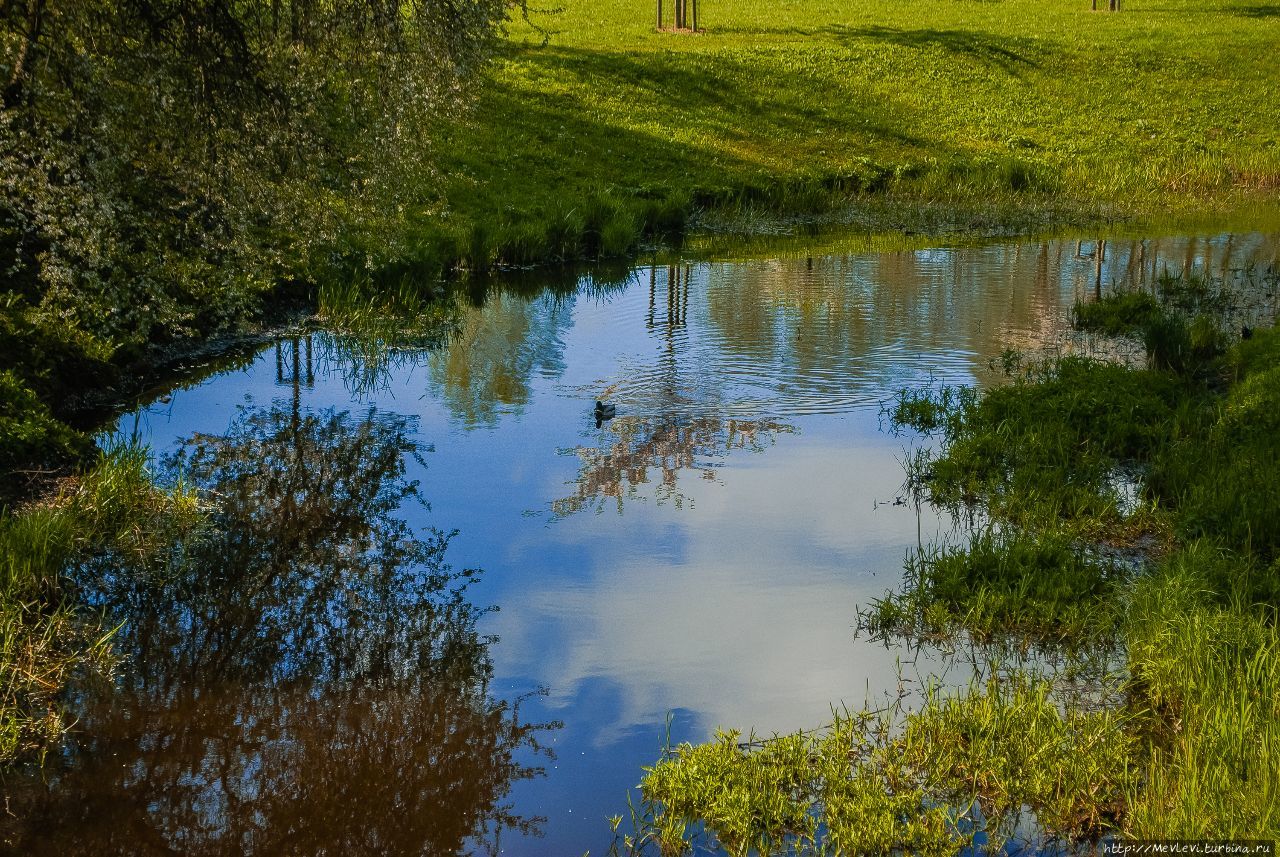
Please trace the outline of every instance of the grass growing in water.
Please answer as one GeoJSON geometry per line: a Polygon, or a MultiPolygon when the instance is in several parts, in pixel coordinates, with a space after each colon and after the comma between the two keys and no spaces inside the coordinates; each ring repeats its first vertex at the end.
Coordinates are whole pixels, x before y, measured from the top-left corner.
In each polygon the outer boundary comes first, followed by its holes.
{"type": "Polygon", "coordinates": [[[14,512],[0,510],[0,767],[44,750],[66,727],[58,702],[70,678],[81,670],[105,670],[110,667],[109,632],[79,608],[64,576],[68,564],[92,551],[108,549],[144,558],[165,545],[164,533],[193,524],[199,517],[195,495],[180,484],[168,492],[153,485],[142,448],[121,446],[103,451],[94,465],[79,476],[66,480],[52,499],[14,512]]]}
{"type": "MultiPolygon", "coordinates": [[[[839,718],[827,731],[740,745],[732,735],[702,746],[681,745],[646,774],[637,828],[669,854],[688,851],[699,828],[735,853],[858,853],[900,850],[953,854],[967,846],[977,826],[998,842],[1029,808],[1044,835],[1070,841],[1112,835],[1146,838],[1273,838],[1280,834],[1280,531],[1280,501],[1275,476],[1280,470],[1280,333],[1269,328],[1228,349],[1190,350],[1182,360],[1154,360],[1155,369],[1129,369],[1072,357],[1033,367],[1007,386],[981,394],[955,388],[904,394],[891,411],[898,422],[942,435],[940,453],[917,459],[913,479],[943,505],[983,505],[999,528],[978,533],[962,548],[926,550],[910,559],[906,587],[863,614],[864,628],[913,638],[959,632],[984,640],[1030,633],[1118,642],[1124,665],[1084,709],[1026,670],[952,696],[930,696],[919,710],[839,718]],[[1146,535],[1151,568],[1129,579],[1082,547],[1092,540],[1131,544],[1146,535]],[[1137,503],[1120,502],[1117,473],[1139,478],[1137,503]]],[[[1176,298],[1158,305],[1118,298],[1088,323],[1119,330],[1160,320],[1185,332],[1194,327],[1176,298]]]]}
{"type": "MultiPolygon", "coordinates": [[[[699,839],[698,822],[712,842],[732,854],[816,853],[849,854],[905,852],[947,856],[974,842],[973,834],[982,828],[993,846],[1011,837],[1024,807],[1032,808],[1048,829],[1065,838],[1087,836],[1109,827],[1137,780],[1128,763],[1131,738],[1124,728],[1127,716],[1114,710],[1060,709],[1051,696],[1049,683],[1016,677],[1009,681],[974,685],[961,697],[931,693],[920,710],[904,715],[900,711],[844,713],[820,733],[798,733],[745,743],[737,733],[721,733],[713,743],[672,747],[643,779],[641,815],[647,814],[648,834],[665,854],[686,853],[699,839]]],[[[644,843],[631,841],[632,850],[642,850],[644,843]]]]}
{"type": "Polygon", "coordinates": [[[895,423],[942,436],[944,453],[938,457],[919,456],[913,461],[911,478],[941,504],[982,504],[997,518],[1030,529],[1062,524],[1085,536],[1126,541],[1160,530],[1157,522],[1142,510],[1126,510],[1125,480],[1129,471],[1150,461],[1169,439],[1184,434],[1200,413],[1200,388],[1188,379],[1152,370],[1137,371],[1091,359],[1074,356],[1026,367],[1009,384],[979,396],[972,388],[912,389],[901,394],[889,413],[895,423]]]}
{"type": "Polygon", "coordinates": [[[1174,275],[1166,274],[1157,279],[1155,294],[1134,290],[1120,290],[1095,301],[1077,303],[1074,309],[1075,326],[1079,329],[1114,337],[1125,336],[1140,340],[1145,347],[1151,367],[1171,370],[1182,375],[1201,375],[1216,368],[1215,362],[1229,346],[1231,337],[1226,330],[1225,316],[1232,303],[1232,297],[1221,281],[1194,274],[1174,275]]]}
{"type": "Polygon", "coordinates": [[[1060,642],[1075,647],[1112,628],[1100,616],[1114,612],[1116,591],[1127,577],[1123,565],[1112,559],[1089,555],[1076,539],[1061,533],[1044,533],[986,528],[972,534],[964,546],[927,547],[908,556],[901,590],[873,603],[860,618],[860,627],[882,638],[949,639],[961,629],[980,641],[1013,638],[1036,644],[1060,642]]]}
{"type": "Polygon", "coordinates": [[[1140,336],[1163,310],[1154,295],[1144,291],[1130,290],[1115,293],[1101,300],[1077,303],[1074,309],[1075,324],[1077,328],[1115,337],[1122,336],[1140,336]]]}

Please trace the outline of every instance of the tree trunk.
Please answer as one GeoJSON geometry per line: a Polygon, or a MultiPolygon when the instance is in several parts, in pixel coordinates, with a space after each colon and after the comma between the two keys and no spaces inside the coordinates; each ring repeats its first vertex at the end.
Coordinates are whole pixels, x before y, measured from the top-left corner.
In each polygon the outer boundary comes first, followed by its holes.
{"type": "Polygon", "coordinates": [[[15,105],[23,98],[25,86],[26,72],[34,48],[42,33],[46,0],[27,0],[26,23],[23,41],[18,48],[10,77],[0,92],[0,104],[7,106],[15,105]]]}

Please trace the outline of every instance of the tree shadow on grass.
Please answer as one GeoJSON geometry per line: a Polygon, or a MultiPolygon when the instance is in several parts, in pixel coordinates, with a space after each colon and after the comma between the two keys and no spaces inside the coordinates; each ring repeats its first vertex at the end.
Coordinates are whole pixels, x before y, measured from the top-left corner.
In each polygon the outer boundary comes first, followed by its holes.
{"type": "Polygon", "coordinates": [[[916,29],[908,30],[895,27],[876,25],[858,28],[835,25],[821,30],[843,42],[861,40],[877,40],[900,46],[920,49],[936,47],[955,55],[962,56],[983,64],[999,67],[1013,76],[1019,76],[1020,71],[1040,68],[1038,56],[1043,49],[1027,40],[1006,38],[965,30],[916,29]]]}
{"type": "Polygon", "coordinates": [[[1227,10],[1237,16],[1255,19],[1263,19],[1267,18],[1280,17],[1280,5],[1273,4],[1269,5],[1232,7],[1227,10]]]}
{"type": "MultiPolygon", "coordinates": [[[[791,52],[634,52],[557,46],[516,51],[507,70],[487,86],[470,122],[450,135],[443,171],[449,178],[445,193],[463,223],[480,213],[500,211],[510,227],[566,220],[573,206],[594,195],[653,200],[682,196],[699,205],[730,205],[767,199],[774,212],[813,211],[809,185],[830,181],[841,190],[877,190],[896,165],[972,165],[973,153],[944,139],[944,130],[916,103],[883,82],[850,75],[845,65],[799,62],[791,52]]],[[[1012,66],[1033,67],[1039,60],[1017,44],[934,31],[916,34],[878,28],[845,31],[849,40],[896,39],[908,44],[947,43],[953,51],[971,53],[1012,66]]]]}
{"type": "Polygon", "coordinates": [[[868,100],[849,102],[847,90],[825,89],[820,81],[808,79],[802,87],[782,76],[762,78],[758,59],[717,54],[710,56],[692,53],[643,54],[558,47],[528,53],[526,59],[560,80],[577,78],[583,82],[582,92],[621,92],[636,89],[636,110],[650,109],[662,111],[665,121],[710,121],[723,116],[730,124],[723,130],[730,131],[746,126],[780,133],[795,128],[799,122],[831,128],[849,127],[864,134],[912,146],[926,145],[923,139],[905,130],[907,123],[886,103],[868,100]],[[840,110],[833,112],[829,108],[835,104],[840,110]]]}

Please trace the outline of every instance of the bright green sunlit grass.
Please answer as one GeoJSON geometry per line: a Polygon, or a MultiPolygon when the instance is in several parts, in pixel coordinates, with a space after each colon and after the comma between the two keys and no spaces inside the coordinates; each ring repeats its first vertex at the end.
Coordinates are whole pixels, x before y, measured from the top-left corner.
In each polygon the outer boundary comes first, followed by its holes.
{"type": "Polygon", "coordinates": [[[1272,57],[1280,36],[1280,18],[1273,5],[1231,1],[1131,0],[1120,13],[1091,12],[1087,0],[917,0],[838,3],[827,1],[704,3],[699,12],[706,32],[697,36],[654,32],[652,4],[603,0],[530,17],[550,32],[548,42],[522,21],[511,26],[508,49],[487,77],[472,122],[444,143],[448,221],[462,229],[481,220],[497,228],[563,213],[591,199],[686,198],[695,203],[738,204],[762,195],[777,209],[813,208],[813,194],[779,195],[779,186],[837,181],[843,190],[896,190],[902,197],[994,203],[1011,210],[1056,206],[1066,211],[1151,216],[1229,208],[1273,194],[1280,180],[1280,97],[1272,57]]]}

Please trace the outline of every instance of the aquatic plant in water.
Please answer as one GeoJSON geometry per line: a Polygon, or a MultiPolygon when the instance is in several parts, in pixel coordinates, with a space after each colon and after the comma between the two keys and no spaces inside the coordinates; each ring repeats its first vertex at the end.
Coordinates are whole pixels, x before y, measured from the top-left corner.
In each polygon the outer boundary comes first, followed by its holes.
{"type": "Polygon", "coordinates": [[[646,773],[632,831],[619,839],[622,850],[684,853],[706,840],[734,854],[914,852],[951,854],[978,842],[993,850],[1029,817],[1036,837],[1095,842],[1104,834],[1144,838],[1273,837],[1280,834],[1280,650],[1276,617],[1280,586],[1280,479],[1280,332],[1259,329],[1224,352],[1217,324],[1211,337],[1160,303],[1120,296],[1078,316],[1082,323],[1121,334],[1143,326],[1153,368],[1136,370],[1071,356],[1033,365],[1008,384],[980,394],[956,388],[905,392],[888,411],[897,424],[941,436],[940,449],[911,458],[911,484],[943,506],[980,506],[992,522],[958,546],[928,546],[909,557],[904,587],[863,611],[863,627],[880,636],[1003,642],[1014,636],[1065,644],[1067,672],[1074,670],[1072,648],[1113,650],[1121,664],[1082,698],[1063,694],[1044,670],[1021,666],[956,693],[929,692],[919,708],[838,715],[826,729],[757,741],[726,732],[710,744],[676,746],[646,773]],[[1126,507],[1116,495],[1115,472],[1139,473],[1138,506],[1126,507]]]}
{"type": "Polygon", "coordinates": [[[185,479],[210,503],[205,522],[148,559],[110,547],[80,562],[74,574],[84,601],[119,628],[113,642],[122,663],[117,681],[77,685],[70,703],[81,727],[40,772],[7,779],[3,793],[15,813],[0,825],[5,843],[27,854],[132,852],[139,842],[191,854],[318,852],[335,848],[354,853],[454,853],[494,848],[502,829],[535,830],[539,819],[517,817],[503,801],[513,782],[538,775],[539,735],[552,726],[522,721],[518,703],[503,702],[490,695],[489,641],[475,627],[483,612],[465,597],[477,570],[455,570],[445,561],[450,532],[413,532],[395,511],[418,496],[417,486],[405,478],[405,456],[415,453],[407,419],[387,414],[303,413],[288,407],[244,410],[224,436],[196,435],[168,462],[165,473],[185,479]],[[68,815],[110,817],[108,825],[58,825],[68,815]]]}

